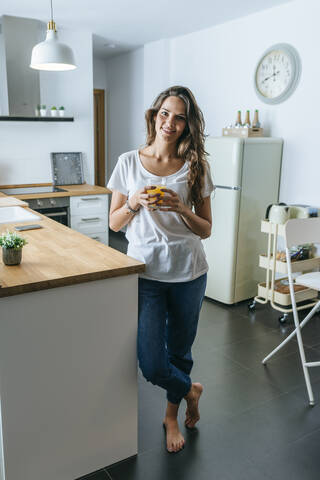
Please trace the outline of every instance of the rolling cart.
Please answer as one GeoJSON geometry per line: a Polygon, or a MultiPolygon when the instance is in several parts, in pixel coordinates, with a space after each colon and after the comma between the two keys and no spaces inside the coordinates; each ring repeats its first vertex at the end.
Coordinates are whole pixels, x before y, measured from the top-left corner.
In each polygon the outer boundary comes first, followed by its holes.
{"type": "MultiPolygon", "coordinates": [[[[255,310],[256,303],[265,304],[269,302],[274,309],[282,313],[279,319],[280,324],[286,323],[289,314],[293,311],[291,303],[290,293],[284,293],[277,290],[278,281],[274,278],[276,273],[283,274],[288,274],[287,263],[276,259],[278,239],[278,237],[284,237],[284,225],[272,223],[266,220],[261,220],[261,231],[268,235],[267,255],[259,255],[259,266],[266,269],[266,281],[258,284],[258,295],[249,303],[248,307],[250,311],[255,310]]],[[[298,310],[311,309],[317,302],[318,291],[299,285],[294,285],[295,295],[298,310]]],[[[319,256],[305,260],[300,260],[291,263],[292,268],[292,272],[304,272],[311,271],[320,266],[320,257],[319,256]]],[[[288,277],[283,277],[281,281],[286,281],[288,277]]]]}

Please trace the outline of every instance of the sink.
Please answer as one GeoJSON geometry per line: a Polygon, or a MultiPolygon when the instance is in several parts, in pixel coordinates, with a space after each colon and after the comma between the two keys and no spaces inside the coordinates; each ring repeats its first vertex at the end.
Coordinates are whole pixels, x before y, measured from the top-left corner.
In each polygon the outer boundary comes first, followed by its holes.
{"type": "Polygon", "coordinates": [[[41,217],[30,212],[21,207],[17,206],[10,207],[0,207],[0,224],[12,223],[21,222],[27,222],[37,220],[41,220],[41,217]]]}

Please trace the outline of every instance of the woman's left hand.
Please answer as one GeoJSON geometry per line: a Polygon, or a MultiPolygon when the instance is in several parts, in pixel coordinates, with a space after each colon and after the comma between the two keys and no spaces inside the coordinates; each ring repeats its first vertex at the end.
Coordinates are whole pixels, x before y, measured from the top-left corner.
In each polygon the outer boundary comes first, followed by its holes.
{"type": "Polygon", "coordinates": [[[178,194],[174,191],[168,188],[161,188],[161,191],[165,193],[164,197],[160,197],[161,203],[157,205],[161,208],[157,209],[161,211],[172,212],[176,212],[180,214],[184,213],[187,207],[186,206],[181,200],[178,194]]]}

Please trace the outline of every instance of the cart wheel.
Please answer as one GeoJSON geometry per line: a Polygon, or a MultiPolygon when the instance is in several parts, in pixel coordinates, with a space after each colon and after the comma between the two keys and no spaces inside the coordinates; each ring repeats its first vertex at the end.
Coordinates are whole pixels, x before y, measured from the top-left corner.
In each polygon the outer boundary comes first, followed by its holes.
{"type": "Polygon", "coordinates": [[[284,313],[286,314],[284,314],[278,318],[278,320],[281,325],[286,323],[288,316],[288,314],[284,313]]]}
{"type": "Polygon", "coordinates": [[[248,310],[250,311],[254,311],[256,306],[256,303],[254,299],[253,301],[251,301],[248,305],[248,310]]]}

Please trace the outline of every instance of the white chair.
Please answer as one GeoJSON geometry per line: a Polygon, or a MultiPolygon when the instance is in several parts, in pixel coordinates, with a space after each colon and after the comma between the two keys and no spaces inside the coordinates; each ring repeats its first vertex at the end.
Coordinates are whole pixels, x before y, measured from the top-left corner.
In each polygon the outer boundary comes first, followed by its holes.
{"type": "MultiPolygon", "coordinates": [[[[308,243],[320,243],[320,218],[309,218],[305,219],[294,219],[288,220],[284,226],[285,234],[285,244],[288,273],[289,284],[295,329],[286,339],[267,356],[262,361],[263,365],[289,341],[295,336],[297,337],[301,361],[307,390],[309,398],[309,402],[312,407],[315,404],[308,368],[320,366],[320,361],[314,362],[307,362],[306,360],[301,330],[306,324],[320,308],[320,300],[316,303],[312,309],[300,323],[296,303],[294,291],[294,283],[292,275],[291,260],[289,249],[293,246],[308,243]]],[[[311,272],[299,276],[295,279],[295,283],[315,290],[320,291],[320,272],[311,272]]]]}

